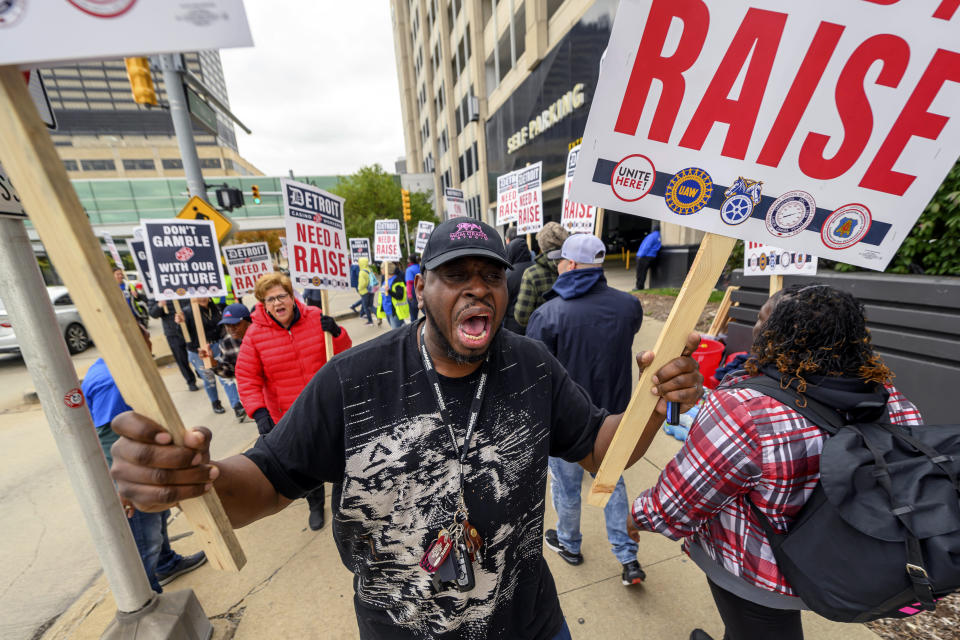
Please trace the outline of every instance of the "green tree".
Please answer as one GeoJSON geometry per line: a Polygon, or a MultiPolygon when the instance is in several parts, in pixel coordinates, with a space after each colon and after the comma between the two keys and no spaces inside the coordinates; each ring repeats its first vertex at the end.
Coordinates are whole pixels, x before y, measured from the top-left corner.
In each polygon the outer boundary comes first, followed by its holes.
{"type": "MultiPolygon", "coordinates": [[[[401,187],[397,176],[386,172],[378,163],[360,169],[354,174],[340,178],[332,192],[345,199],[344,211],[347,237],[367,237],[373,243],[376,219],[397,219],[403,228],[404,224],[401,207],[401,187]]],[[[429,202],[430,194],[425,192],[412,192],[410,197],[411,205],[411,221],[406,224],[410,235],[410,247],[413,251],[417,223],[421,220],[439,222],[429,202]]],[[[405,238],[401,231],[401,241],[402,253],[407,254],[405,238]]]]}

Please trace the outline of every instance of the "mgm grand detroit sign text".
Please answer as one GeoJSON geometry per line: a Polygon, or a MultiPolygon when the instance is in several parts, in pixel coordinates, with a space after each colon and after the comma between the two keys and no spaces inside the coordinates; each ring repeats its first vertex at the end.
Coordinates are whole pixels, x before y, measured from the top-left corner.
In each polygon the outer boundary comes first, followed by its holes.
{"type": "Polygon", "coordinates": [[[507,141],[507,153],[511,154],[517,151],[536,137],[571,114],[575,110],[583,106],[585,101],[583,83],[577,83],[572,90],[568,91],[545,109],[527,124],[510,136],[507,141]]]}

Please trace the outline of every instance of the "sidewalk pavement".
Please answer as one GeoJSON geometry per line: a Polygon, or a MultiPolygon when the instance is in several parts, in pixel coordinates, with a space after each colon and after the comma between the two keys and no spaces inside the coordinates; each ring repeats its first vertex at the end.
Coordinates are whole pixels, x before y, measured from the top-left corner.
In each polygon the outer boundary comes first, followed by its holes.
{"type": "MultiPolygon", "coordinates": [[[[276,638],[358,639],[353,603],[352,576],[342,565],[331,535],[328,489],[327,523],[323,531],[311,532],[306,525],[309,509],[301,499],[279,514],[238,530],[237,535],[247,554],[248,564],[239,574],[219,572],[207,565],[172,582],[166,590],[192,588],[214,625],[214,640],[276,638]]],[[[699,626],[719,640],[723,628],[702,572],[680,550],[680,543],[652,533],[642,536],[638,558],[648,574],[645,584],[628,588],[620,584],[620,566],[608,549],[602,511],[584,504],[582,518],[584,564],[573,567],[548,550],[543,550],[557,585],[564,613],[574,639],[613,639],[686,640],[691,630],[699,626]]],[[[42,638],[47,639],[98,639],[115,615],[115,605],[102,575],[57,621],[42,638]]],[[[681,444],[661,431],[642,460],[624,474],[630,498],[655,482],[659,473],[681,444]]],[[[841,625],[804,612],[805,637],[809,640],[875,640],[879,637],[862,625],[841,625]]],[[[200,548],[184,516],[177,514],[169,527],[176,551],[189,554],[200,548]]],[[[356,344],[386,332],[386,328],[364,326],[359,318],[343,317],[340,321],[356,344]]],[[[633,346],[637,350],[651,348],[663,324],[647,316],[633,346]]],[[[634,276],[618,261],[607,264],[608,281],[617,288],[630,290],[634,276]]],[[[349,292],[331,295],[331,311],[340,316],[354,300],[349,292]]],[[[545,529],[555,527],[556,515],[546,491],[545,529]]],[[[585,474],[583,492],[589,489],[589,474],[585,474]]]]}

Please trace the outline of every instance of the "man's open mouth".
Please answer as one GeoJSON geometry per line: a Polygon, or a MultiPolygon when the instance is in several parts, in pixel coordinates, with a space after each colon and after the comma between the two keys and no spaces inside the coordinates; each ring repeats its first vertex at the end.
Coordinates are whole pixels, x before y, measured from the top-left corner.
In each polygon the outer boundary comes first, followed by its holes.
{"type": "Polygon", "coordinates": [[[466,346],[481,346],[486,342],[490,334],[492,313],[488,310],[480,309],[470,309],[463,313],[457,325],[459,338],[466,346]]]}

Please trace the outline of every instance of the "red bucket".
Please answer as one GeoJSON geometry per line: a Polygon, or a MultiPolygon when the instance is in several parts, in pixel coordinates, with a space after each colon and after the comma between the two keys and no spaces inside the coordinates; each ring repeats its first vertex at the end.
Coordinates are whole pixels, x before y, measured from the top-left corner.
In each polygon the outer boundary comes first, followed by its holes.
{"type": "Polygon", "coordinates": [[[704,338],[692,356],[699,364],[699,369],[705,380],[714,374],[721,361],[723,353],[725,348],[724,344],[718,341],[704,338]]]}

